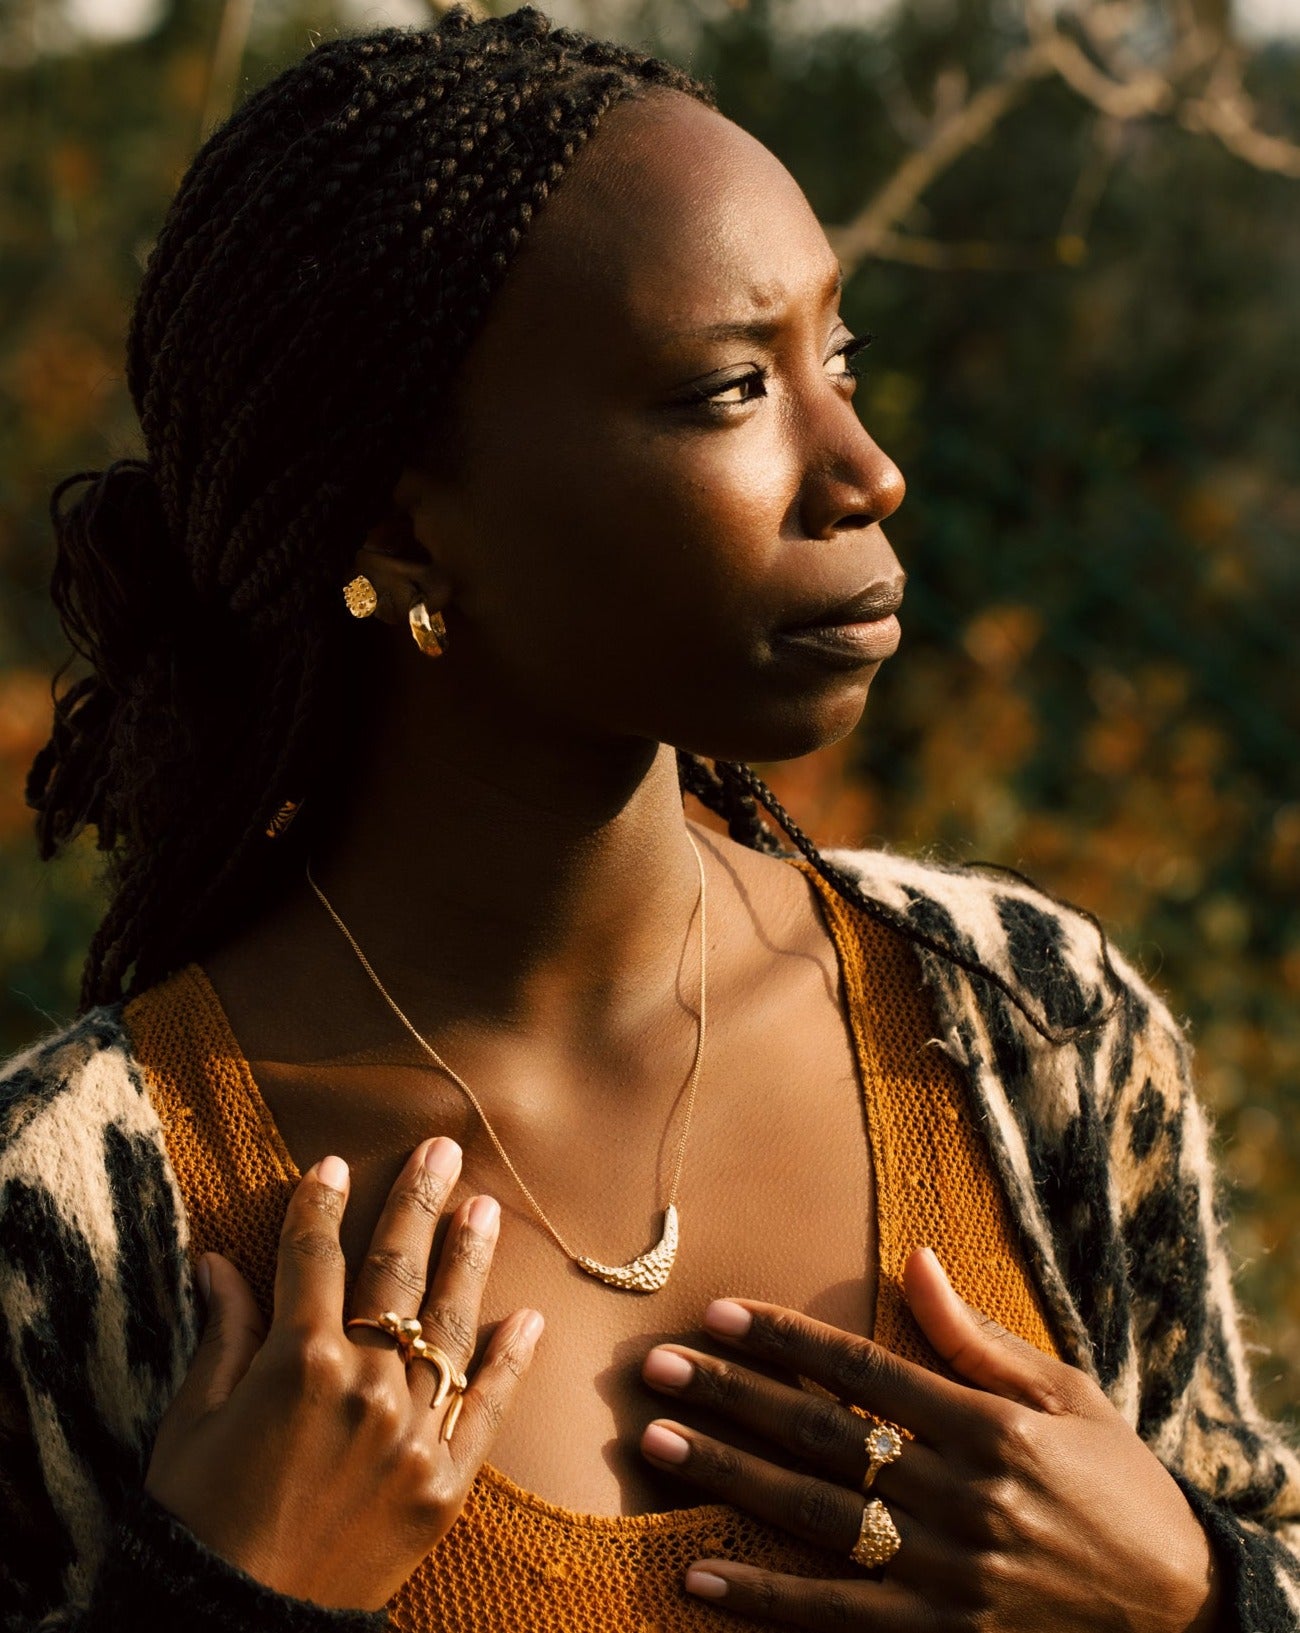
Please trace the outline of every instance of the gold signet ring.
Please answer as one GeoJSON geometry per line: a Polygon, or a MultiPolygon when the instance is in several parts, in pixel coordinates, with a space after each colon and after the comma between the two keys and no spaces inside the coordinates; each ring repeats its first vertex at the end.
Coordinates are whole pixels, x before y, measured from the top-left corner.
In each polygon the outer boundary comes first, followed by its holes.
{"type": "Polygon", "coordinates": [[[901,1538],[888,1511],[877,1498],[864,1507],[859,1537],[851,1552],[851,1558],[857,1563],[869,1569],[874,1569],[889,1563],[901,1547],[901,1538]]]}
{"type": "Polygon", "coordinates": [[[861,1488],[864,1494],[868,1494],[880,1469],[896,1461],[901,1454],[903,1445],[902,1437],[893,1426],[881,1423],[874,1427],[866,1437],[865,1448],[869,1461],[861,1488]]]}

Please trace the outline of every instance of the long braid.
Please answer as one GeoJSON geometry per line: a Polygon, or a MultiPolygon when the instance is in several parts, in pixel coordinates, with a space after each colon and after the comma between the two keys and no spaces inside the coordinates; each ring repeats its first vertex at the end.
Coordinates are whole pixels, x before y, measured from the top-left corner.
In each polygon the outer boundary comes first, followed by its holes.
{"type": "Polygon", "coordinates": [[[127,338],[128,380],[149,455],[60,483],[51,509],[57,546],[52,592],[77,655],[92,669],[56,693],[54,725],[27,778],[42,856],[91,826],[109,857],[110,903],[88,953],[81,999],[85,1006],[141,989],[212,944],[293,878],[314,831],[310,791],[329,780],[363,720],[376,667],[363,661],[337,592],[368,529],[383,512],[402,467],[445,443],[456,374],[530,225],[608,109],[623,100],[669,89],[711,104],[707,91],[675,68],[637,52],[560,29],[530,8],[479,23],[457,8],[428,30],[394,30],[326,42],[256,93],[205,143],[180,187],[146,269],[127,338]],[[287,836],[268,844],[267,820],[287,797],[309,803],[287,836]]]}
{"type": "MultiPolygon", "coordinates": [[[[813,841],[783,807],[772,790],[749,766],[734,762],[717,762],[715,768],[718,803],[704,802],[724,816],[727,802],[720,792],[729,785],[740,790],[763,809],[785,830],[797,850],[842,898],[875,920],[998,988],[1042,1037],[1055,1045],[1064,1045],[1092,1036],[1122,1001],[1123,987],[1111,962],[1106,935],[1096,918],[1084,910],[1075,908],[1099,933],[1103,970],[1115,996],[1103,1011],[1070,1028],[1053,1028],[1036,1015],[1017,988],[996,970],[924,929],[903,913],[863,891],[855,879],[823,855],[813,841]]],[[[1023,875],[1009,869],[996,869],[1027,883],[1023,875]]]]}

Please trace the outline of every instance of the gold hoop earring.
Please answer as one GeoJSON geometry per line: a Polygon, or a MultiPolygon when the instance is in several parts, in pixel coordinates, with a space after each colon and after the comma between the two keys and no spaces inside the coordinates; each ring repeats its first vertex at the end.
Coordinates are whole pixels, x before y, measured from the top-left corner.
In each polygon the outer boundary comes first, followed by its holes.
{"type": "Polygon", "coordinates": [[[369,617],[374,613],[378,605],[378,596],[375,587],[365,575],[358,575],[345,585],[342,592],[348,611],[358,619],[369,617]]]}
{"type": "Polygon", "coordinates": [[[409,612],[409,623],[414,640],[424,654],[434,658],[442,656],[447,649],[447,630],[443,615],[439,612],[430,613],[422,600],[413,605],[409,612]]]}

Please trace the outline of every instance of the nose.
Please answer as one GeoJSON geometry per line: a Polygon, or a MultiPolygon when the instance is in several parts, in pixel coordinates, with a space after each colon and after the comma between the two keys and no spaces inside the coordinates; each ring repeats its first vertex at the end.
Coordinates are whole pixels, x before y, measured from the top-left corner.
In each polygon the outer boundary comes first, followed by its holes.
{"type": "Polygon", "coordinates": [[[864,430],[851,407],[841,401],[834,417],[833,435],[820,439],[820,445],[811,451],[799,499],[800,520],[805,537],[826,540],[848,530],[866,528],[884,521],[900,507],[907,487],[901,470],[864,430]]]}

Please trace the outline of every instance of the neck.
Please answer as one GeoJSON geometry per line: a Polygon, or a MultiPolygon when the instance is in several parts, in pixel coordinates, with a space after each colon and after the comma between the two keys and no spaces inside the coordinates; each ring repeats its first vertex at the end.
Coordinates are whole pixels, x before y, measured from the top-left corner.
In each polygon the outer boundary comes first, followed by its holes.
{"type": "MultiPolygon", "coordinates": [[[[312,866],[315,878],[413,1024],[435,1023],[449,1006],[465,1018],[530,1030],[564,1016],[564,1032],[576,1031],[617,1009],[630,1021],[638,1004],[660,1002],[679,977],[689,984],[697,965],[686,944],[699,892],[699,875],[681,805],[674,750],[641,740],[595,740],[515,708],[492,719],[482,701],[454,697],[450,688],[411,686],[379,724],[348,801],[339,803],[312,866]]],[[[324,934],[336,934],[320,905],[311,900],[324,934]]],[[[337,956],[352,958],[340,934],[337,956]]]]}

